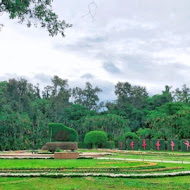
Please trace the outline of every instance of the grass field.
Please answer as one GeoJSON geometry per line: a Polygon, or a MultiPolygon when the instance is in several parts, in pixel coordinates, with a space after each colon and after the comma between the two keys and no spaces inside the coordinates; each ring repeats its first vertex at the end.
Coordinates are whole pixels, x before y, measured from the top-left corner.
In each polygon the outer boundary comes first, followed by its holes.
{"type": "Polygon", "coordinates": [[[185,176],[181,177],[162,178],[148,179],[140,179],[108,178],[97,178],[93,177],[77,178],[0,178],[0,189],[3,190],[37,190],[35,189],[42,190],[94,190],[115,189],[124,190],[131,189],[135,190],[137,189],[142,190],[147,189],[151,190],[155,189],[157,190],[174,189],[178,190],[179,189],[187,190],[190,189],[190,180],[189,176],[185,176]]]}
{"type": "Polygon", "coordinates": [[[67,160],[63,160],[45,159],[47,160],[41,159],[1,159],[0,162],[0,168],[43,168],[50,167],[55,168],[64,167],[68,168],[75,167],[75,168],[82,167],[117,167],[117,166],[121,167],[138,166],[142,165],[146,165],[148,163],[140,162],[134,162],[118,161],[112,160],[110,163],[110,160],[103,160],[91,159],[87,159],[67,160]]]}
{"type": "MultiPolygon", "coordinates": [[[[185,152],[163,151],[125,151],[124,153],[124,151],[120,153],[111,153],[114,155],[106,156],[111,158],[113,157],[120,158],[137,159],[142,159],[157,160],[174,161],[189,161],[190,163],[190,154],[189,152],[185,152]]],[[[98,150],[88,150],[82,149],[78,151],[81,152],[102,152],[98,150]]]]}
{"type": "MultiPolygon", "coordinates": [[[[41,190],[57,190],[61,189],[66,190],[83,190],[87,189],[92,190],[115,189],[123,190],[126,189],[131,189],[135,190],[138,189],[163,190],[172,189],[176,189],[190,190],[190,176],[177,176],[179,177],[141,178],[120,178],[98,177],[73,177],[75,178],[67,177],[59,178],[37,177],[0,177],[0,190],[18,190],[22,189],[27,190],[31,190],[36,189],[41,190]]],[[[150,162],[123,161],[113,160],[112,161],[111,157],[118,158],[123,158],[140,159],[144,157],[144,159],[150,159],[154,160],[158,159],[158,157],[164,160],[173,160],[177,161],[179,158],[185,161],[189,161],[190,159],[188,154],[175,153],[176,155],[169,154],[164,152],[157,153],[152,152],[142,156],[140,152],[137,153],[133,152],[129,152],[127,153],[115,153],[111,156],[109,156],[111,160],[86,159],[68,160],[41,159],[0,159],[0,169],[5,168],[7,169],[12,168],[70,168],[92,168],[117,167],[121,168],[122,167],[129,168],[138,167],[149,166],[150,162]]],[[[157,166],[168,168],[182,167],[180,169],[176,169],[176,171],[190,171],[190,164],[168,163],[157,163],[157,166]]],[[[169,171],[161,171],[163,172],[167,172],[169,171]]],[[[97,150],[93,152],[98,152],[97,150]]]]}

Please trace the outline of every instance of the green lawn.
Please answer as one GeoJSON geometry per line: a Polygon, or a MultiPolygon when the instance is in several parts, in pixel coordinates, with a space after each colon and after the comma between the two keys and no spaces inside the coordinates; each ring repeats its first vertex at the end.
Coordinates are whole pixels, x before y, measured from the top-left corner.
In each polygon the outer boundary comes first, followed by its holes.
{"type": "MultiPolygon", "coordinates": [[[[0,169],[3,168],[9,169],[18,168],[26,168],[24,169],[31,168],[82,168],[111,168],[113,167],[130,168],[129,170],[131,170],[132,166],[134,169],[137,168],[137,170],[142,170],[141,173],[146,173],[146,171],[143,171],[145,167],[145,169],[149,169],[151,163],[149,162],[128,161],[110,160],[106,160],[88,159],[68,160],[41,159],[1,159],[0,162],[0,169]]],[[[183,164],[163,163],[157,163],[157,167],[164,168],[162,167],[169,168],[175,168],[171,170],[159,171],[155,171],[158,172],[167,172],[182,171],[186,171],[190,170],[190,164],[183,164]],[[182,168],[177,168],[177,167],[181,167],[182,168]]],[[[132,171],[130,171],[129,171],[129,173],[136,173],[132,171]]]]}
{"type": "MultiPolygon", "coordinates": [[[[91,177],[71,178],[67,177],[59,178],[37,177],[22,177],[24,178],[16,177],[0,177],[0,190],[8,190],[12,189],[17,190],[23,189],[28,190],[38,189],[43,190],[60,190],[58,189],[75,190],[73,189],[80,190],[87,189],[92,190],[115,189],[123,190],[130,189],[136,190],[137,189],[143,190],[147,189],[154,190],[176,189],[190,190],[190,176],[181,176],[177,177],[153,178],[138,179],[126,178],[117,178],[95,177],[91,177]]],[[[146,162],[123,161],[113,160],[82,159],[74,160],[65,160],[43,159],[0,159],[0,168],[50,168],[48,167],[57,168],[64,167],[68,168],[91,167],[123,167],[144,166],[149,164],[146,162]]],[[[139,159],[150,159],[155,160],[159,159],[168,160],[179,160],[179,157],[185,161],[190,161],[189,156],[178,156],[166,154],[148,155],[139,155],[132,153],[127,153],[123,154],[115,153],[112,157],[128,158],[139,159]]],[[[184,164],[162,163],[157,163],[158,166],[173,167],[182,167],[184,168],[176,171],[186,170],[185,171],[190,170],[190,164],[184,164]]]]}
{"type": "MultiPolygon", "coordinates": [[[[137,159],[141,159],[158,160],[175,161],[189,161],[190,163],[190,153],[188,152],[183,152],[175,151],[177,152],[171,151],[128,151],[124,152],[124,151],[120,153],[111,153],[114,155],[105,156],[112,158],[112,157],[119,158],[137,159]]],[[[80,152],[96,152],[94,153],[101,152],[106,152],[106,150],[98,150],[94,149],[92,150],[82,149],[77,150],[80,152]]]]}
{"type": "Polygon", "coordinates": [[[183,156],[167,155],[158,155],[160,154],[154,155],[141,155],[128,153],[124,154],[114,153],[113,156],[106,156],[109,157],[123,158],[134,159],[140,159],[144,160],[142,159],[154,160],[158,160],[173,161],[189,161],[190,163],[190,156],[183,156]]]}
{"type": "Polygon", "coordinates": [[[116,167],[118,166],[123,167],[136,166],[145,165],[148,163],[142,162],[131,162],[112,160],[106,160],[88,159],[84,159],[70,160],[66,160],[42,159],[0,159],[0,168],[38,168],[53,167],[51,168],[64,167],[69,168],[73,167],[77,168],[78,167],[116,167]]]}
{"type": "Polygon", "coordinates": [[[190,183],[189,176],[185,176],[181,177],[164,178],[146,179],[141,179],[107,178],[88,177],[82,178],[0,178],[0,190],[18,190],[22,189],[27,190],[36,190],[34,189],[41,190],[75,190],[73,189],[80,190],[94,190],[115,189],[124,190],[131,189],[135,190],[136,189],[144,190],[147,189],[151,190],[156,189],[156,190],[177,189],[175,190],[181,189],[186,190],[190,189],[190,183]]]}

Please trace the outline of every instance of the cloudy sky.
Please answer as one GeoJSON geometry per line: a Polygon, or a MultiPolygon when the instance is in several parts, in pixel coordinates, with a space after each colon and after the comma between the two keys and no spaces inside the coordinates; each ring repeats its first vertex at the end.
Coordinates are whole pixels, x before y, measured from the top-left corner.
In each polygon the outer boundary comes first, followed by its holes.
{"type": "Polygon", "coordinates": [[[88,14],[88,6],[91,0],[54,0],[53,7],[56,13],[67,22],[73,24],[72,28],[66,30],[66,37],[49,37],[47,32],[40,28],[35,28],[29,29],[23,24],[18,24],[17,21],[9,20],[7,15],[3,14],[0,18],[0,23],[5,25],[0,33],[0,53],[1,57],[0,62],[1,67],[0,72],[0,80],[5,80],[12,77],[24,77],[34,84],[39,83],[43,86],[49,84],[52,76],[57,75],[64,79],[68,79],[71,87],[79,86],[83,87],[86,81],[90,81],[93,85],[97,85],[104,90],[101,99],[114,99],[114,85],[119,81],[127,81],[133,84],[145,86],[150,94],[160,93],[166,84],[174,87],[172,88],[181,87],[185,82],[188,86],[190,82],[190,0],[95,0],[97,6],[91,5],[91,11],[96,14],[94,19],[88,14]]]}

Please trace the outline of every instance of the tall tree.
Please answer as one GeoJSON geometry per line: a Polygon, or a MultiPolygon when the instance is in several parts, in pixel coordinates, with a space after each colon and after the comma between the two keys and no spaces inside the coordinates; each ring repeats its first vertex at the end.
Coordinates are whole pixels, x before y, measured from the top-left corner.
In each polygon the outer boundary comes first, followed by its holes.
{"type": "Polygon", "coordinates": [[[46,90],[42,92],[44,97],[48,99],[50,103],[49,116],[50,117],[52,122],[60,122],[61,120],[64,109],[65,108],[69,106],[69,99],[71,95],[71,91],[69,88],[68,81],[60,78],[58,76],[54,76],[52,79],[52,86],[48,86],[44,89],[46,90]]]}
{"type": "Polygon", "coordinates": [[[125,106],[126,104],[130,104],[134,106],[134,107],[138,109],[142,109],[145,105],[146,103],[146,99],[148,96],[148,94],[145,87],[137,86],[136,85],[132,86],[130,83],[126,82],[118,82],[115,87],[115,93],[117,97],[118,104],[121,106],[125,106]]]}
{"type": "Polygon", "coordinates": [[[108,135],[109,140],[112,140],[117,137],[122,135],[123,134],[127,131],[129,121],[124,119],[123,117],[113,114],[105,114],[107,115],[94,116],[90,117],[86,117],[83,124],[83,134],[88,133],[86,132],[97,130],[101,130],[105,131],[108,135]]]}
{"type": "Polygon", "coordinates": [[[97,110],[98,106],[99,99],[98,94],[99,93],[103,91],[98,87],[96,86],[94,89],[93,86],[88,82],[87,82],[85,87],[86,88],[82,89],[78,87],[77,87],[73,89],[72,94],[74,99],[74,103],[79,104],[85,106],[89,109],[93,110],[97,110]]]}
{"type": "Polygon", "coordinates": [[[178,87],[173,93],[174,99],[174,101],[179,102],[181,102],[190,103],[190,88],[186,86],[188,85],[185,84],[183,85],[181,91],[178,87]]]}
{"type": "Polygon", "coordinates": [[[37,25],[36,22],[37,20],[42,28],[46,28],[49,33],[50,36],[54,36],[58,34],[61,34],[62,36],[66,35],[64,33],[65,28],[71,27],[73,25],[68,24],[63,20],[59,20],[58,15],[52,11],[52,4],[53,0],[1,0],[0,3],[0,14],[4,13],[5,12],[9,14],[10,19],[14,19],[16,18],[18,19],[20,23],[26,22],[27,26],[29,27],[34,23],[35,27],[37,25]]]}

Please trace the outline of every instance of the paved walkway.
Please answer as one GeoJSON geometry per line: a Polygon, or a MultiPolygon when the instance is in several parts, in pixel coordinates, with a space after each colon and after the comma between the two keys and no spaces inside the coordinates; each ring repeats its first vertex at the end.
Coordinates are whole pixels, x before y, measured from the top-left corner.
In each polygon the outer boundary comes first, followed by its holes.
{"type": "Polygon", "coordinates": [[[135,159],[121,158],[111,158],[101,157],[96,159],[107,160],[115,160],[130,161],[139,161],[143,162],[141,161],[150,162],[154,162],[169,163],[184,164],[190,164],[190,162],[186,161],[174,161],[160,160],[156,160],[142,159],[135,159]]]}

